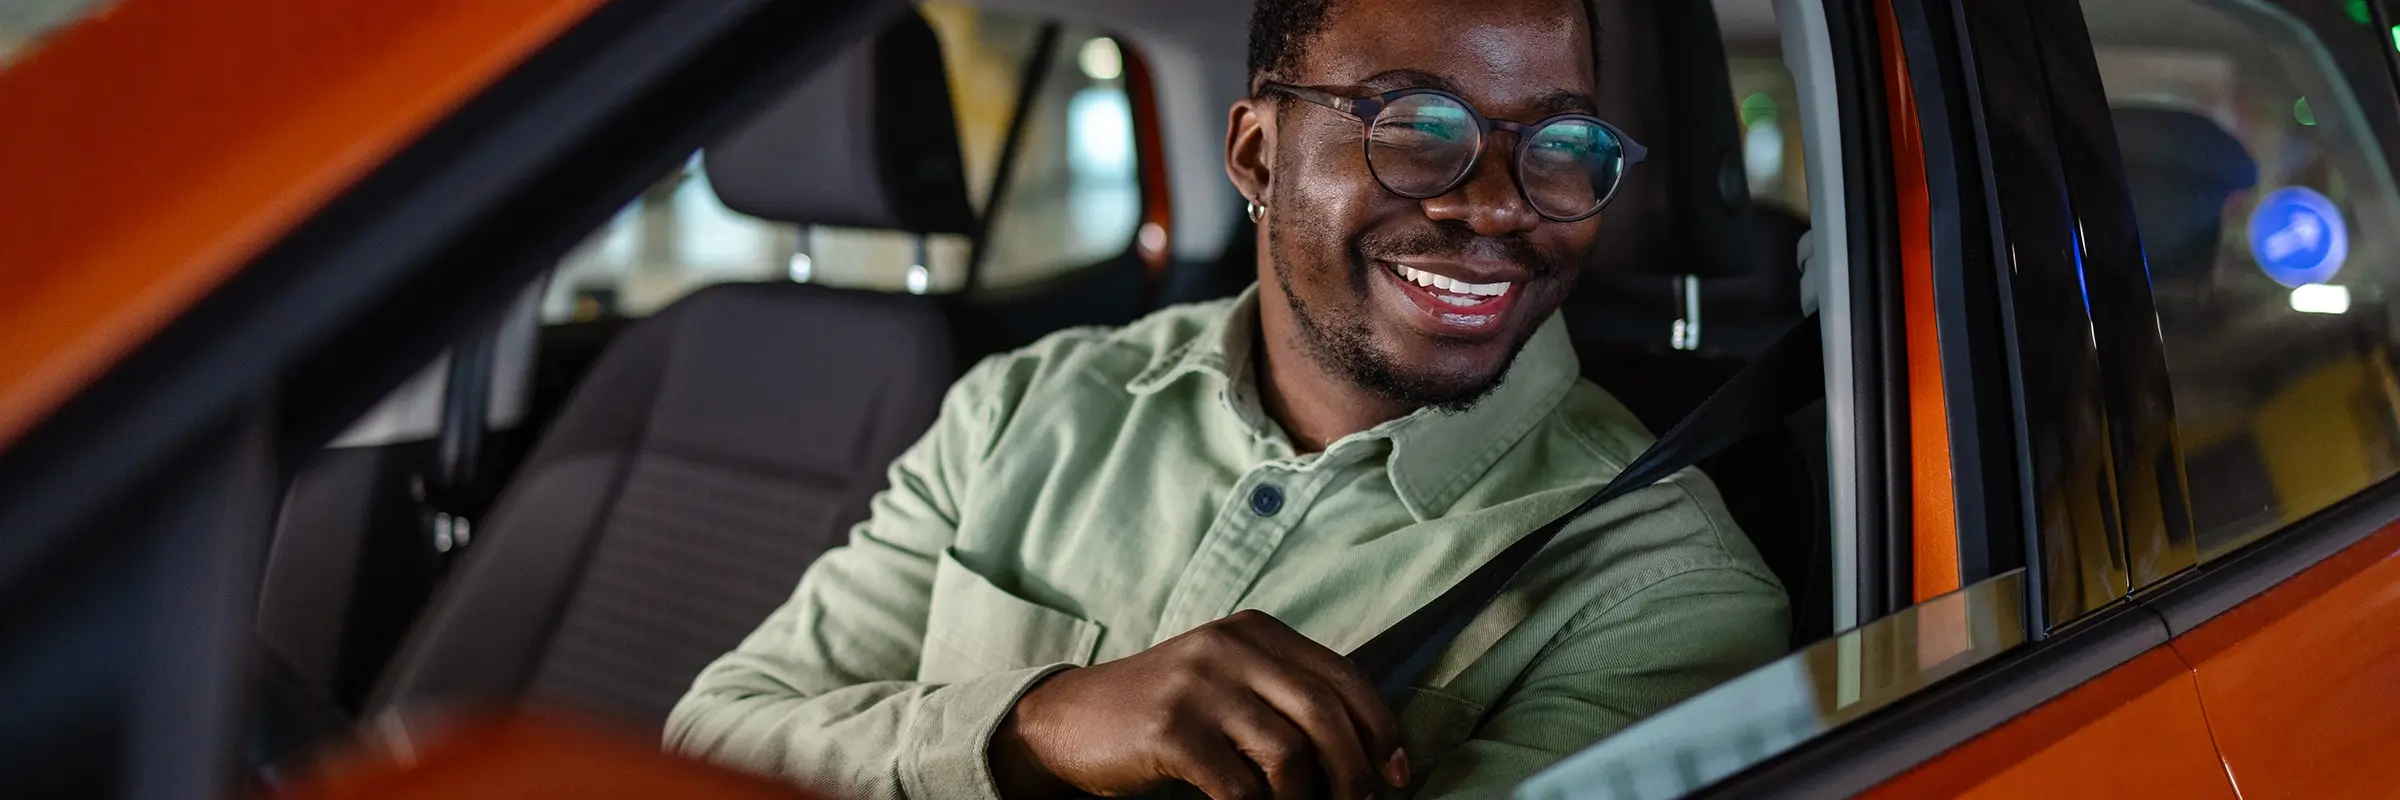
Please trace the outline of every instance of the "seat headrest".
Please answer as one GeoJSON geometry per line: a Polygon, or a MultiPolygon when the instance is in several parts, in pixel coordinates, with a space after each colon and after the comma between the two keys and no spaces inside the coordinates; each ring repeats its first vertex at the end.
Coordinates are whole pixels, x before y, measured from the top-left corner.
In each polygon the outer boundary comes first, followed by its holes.
{"type": "Polygon", "coordinates": [[[2214,120],[2190,111],[2150,108],[2111,109],[2150,274],[2158,280],[2206,279],[2216,260],[2226,202],[2234,192],[2254,186],[2258,177],[2257,165],[2241,142],[2214,120]]]}
{"type": "Polygon", "coordinates": [[[1650,160],[1633,171],[1605,213],[1589,267],[1597,272],[1640,272],[1725,277],[1759,272],[1751,230],[1749,194],[1741,164],[1741,132],[1723,45],[1712,4],[1687,0],[1586,0],[1599,32],[1598,104],[1600,113],[1652,149],[1650,160]]]}
{"type": "Polygon", "coordinates": [[[703,168],[725,206],[748,215],[785,222],[930,233],[970,233],[974,224],[940,41],[924,18],[912,10],[875,36],[855,46],[801,80],[752,121],[703,152],[703,168]]]}

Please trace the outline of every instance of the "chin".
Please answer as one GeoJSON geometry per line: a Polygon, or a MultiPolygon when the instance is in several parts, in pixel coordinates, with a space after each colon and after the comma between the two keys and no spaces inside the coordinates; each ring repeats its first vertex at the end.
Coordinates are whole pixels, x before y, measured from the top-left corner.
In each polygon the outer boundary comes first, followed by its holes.
{"type": "Polygon", "coordinates": [[[1516,349],[1508,346],[1489,353],[1480,341],[1471,348],[1448,342],[1413,342],[1421,347],[1379,347],[1380,354],[1366,374],[1353,374],[1354,378],[1387,397],[1413,407],[1430,407],[1451,412],[1463,411],[1473,406],[1501,383],[1516,349]]]}

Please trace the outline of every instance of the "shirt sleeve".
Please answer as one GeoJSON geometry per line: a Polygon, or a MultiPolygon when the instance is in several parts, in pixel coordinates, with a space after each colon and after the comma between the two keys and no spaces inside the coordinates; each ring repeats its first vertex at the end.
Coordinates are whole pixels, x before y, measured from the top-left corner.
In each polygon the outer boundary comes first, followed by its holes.
{"type": "Polygon", "coordinates": [[[888,489],[872,500],[870,518],[853,529],[847,545],[830,550],[809,567],[791,598],[733,651],[708,666],[669,715],[663,740],[672,749],[845,798],[998,797],[985,756],[989,736],[1027,687],[1063,665],[994,674],[948,685],[915,681],[939,553],[952,544],[966,480],[986,456],[1001,423],[1002,372],[993,361],[973,369],[948,393],[933,429],[894,462],[888,489]]]}
{"type": "Polygon", "coordinates": [[[1628,595],[1565,637],[1527,670],[1522,681],[1469,739],[1437,763],[1417,796],[1427,798],[1504,796],[1519,782],[1568,755],[1669,706],[1782,656],[1788,633],[1787,603],[1781,589],[1742,570],[1704,567],[1667,576],[1628,595]]]}

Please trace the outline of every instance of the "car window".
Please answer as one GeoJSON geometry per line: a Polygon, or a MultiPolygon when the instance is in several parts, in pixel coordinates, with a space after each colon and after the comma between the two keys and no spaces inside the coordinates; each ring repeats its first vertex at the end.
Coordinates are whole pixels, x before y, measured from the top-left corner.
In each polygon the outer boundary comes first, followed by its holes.
{"type": "Polygon", "coordinates": [[[1742,131],[1742,169],[1752,200],[1757,205],[1786,210],[1804,218],[1809,212],[1800,111],[1802,106],[1794,76],[1787,67],[1771,17],[1763,30],[1751,30],[1740,8],[1764,8],[1763,4],[1736,4],[1722,21],[1727,27],[1728,73],[1742,131]]]}
{"type": "Polygon", "coordinates": [[[2020,568],[1939,597],[1814,644],[1667,709],[1565,759],[1519,785],[1514,796],[1520,800],[1562,800],[1588,798],[1614,800],[1666,800],[1682,796],[1764,762],[1897,702],[1925,687],[1990,660],[2028,641],[2024,612],[2025,572],[2020,568]]]}
{"type": "MultiPolygon", "coordinates": [[[[1065,26],[1043,67],[1007,187],[997,202],[989,196],[1018,104],[1019,89],[1046,23],[1039,18],[954,4],[930,4],[920,7],[942,42],[970,196],[978,211],[992,218],[976,289],[1005,289],[1038,283],[1130,253],[1141,212],[1132,111],[1126,90],[1129,53],[1121,43],[1092,29],[1065,26]]],[[[543,301],[543,320],[548,323],[646,316],[698,288],[717,283],[786,280],[854,289],[925,294],[965,291],[973,247],[968,237],[780,223],[742,215],[719,202],[696,155],[654,184],[564,259],[543,301]]]]}
{"type": "Polygon", "coordinates": [[[2086,0],[2082,3],[2114,120],[2156,298],[2201,556],[2218,556],[2390,476],[2400,464],[2400,393],[2392,374],[2389,272],[2400,252],[2400,201],[2376,128],[2389,124],[2390,91],[2381,52],[2392,40],[2371,25],[2365,2],[2281,5],[2249,0],[2086,0]]]}

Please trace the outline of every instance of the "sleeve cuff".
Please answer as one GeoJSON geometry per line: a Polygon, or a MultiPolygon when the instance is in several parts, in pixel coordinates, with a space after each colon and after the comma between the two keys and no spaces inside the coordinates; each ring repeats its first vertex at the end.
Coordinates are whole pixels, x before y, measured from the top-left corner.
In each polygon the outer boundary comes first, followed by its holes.
{"type": "Polygon", "coordinates": [[[899,778],[906,795],[916,798],[972,798],[976,800],[1001,800],[988,760],[989,739],[1017,702],[1038,681],[1075,666],[1064,662],[1037,668],[992,674],[945,686],[927,696],[915,712],[900,741],[899,778]]]}

